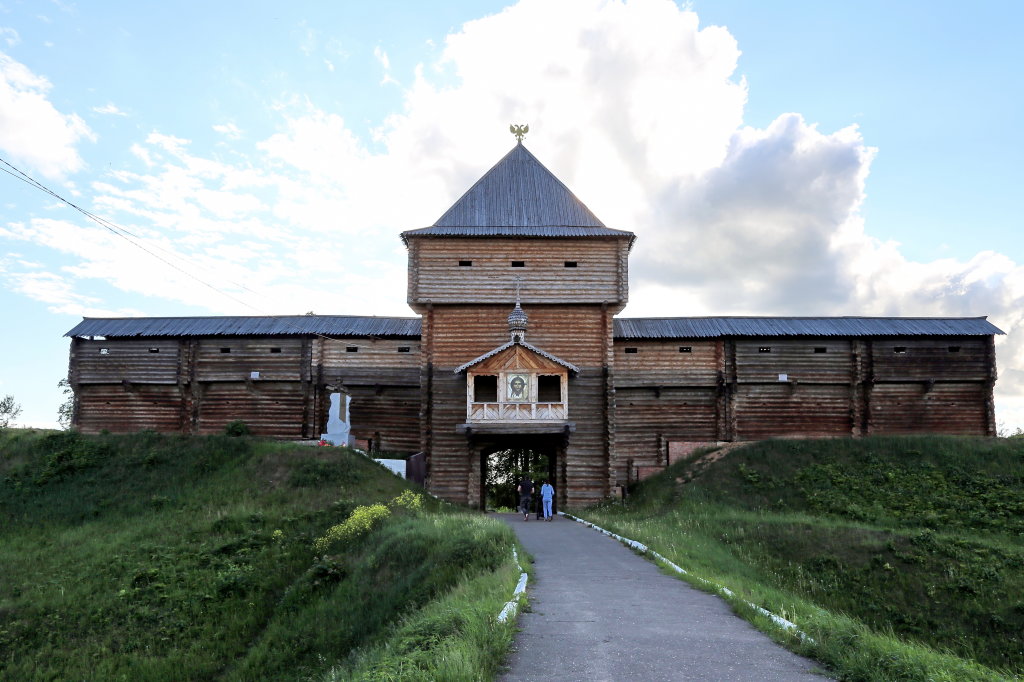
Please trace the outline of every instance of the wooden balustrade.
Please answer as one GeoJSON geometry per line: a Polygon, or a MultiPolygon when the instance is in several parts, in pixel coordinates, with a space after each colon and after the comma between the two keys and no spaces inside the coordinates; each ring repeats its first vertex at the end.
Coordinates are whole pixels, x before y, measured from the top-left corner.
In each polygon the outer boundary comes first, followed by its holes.
{"type": "Polygon", "coordinates": [[[467,422],[474,422],[489,421],[494,422],[503,421],[510,422],[533,421],[561,421],[567,419],[568,414],[567,403],[562,402],[512,403],[488,402],[469,402],[467,406],[467,422]]]}

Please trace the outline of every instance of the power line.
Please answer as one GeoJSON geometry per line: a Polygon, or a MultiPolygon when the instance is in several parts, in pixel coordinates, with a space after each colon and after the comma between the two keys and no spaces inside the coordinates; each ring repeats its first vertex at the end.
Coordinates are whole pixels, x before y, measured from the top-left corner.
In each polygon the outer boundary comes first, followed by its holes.
{"type": "MultiPolygon", "coordinates": [[[[282,316],[270,314],[253,305],[234,296],[155,253],[139,242],[142,238],[129,230],[74,203],[38,181],[0,156],[0,162],[8,168],[0,167],[1,171],[55,198],[98,224],[102,227],[175,270],[216,292],[267,317],[272,317],[299,331],[329,340],[341,340],[332,337],[303,329],[291,323],[282,316]]],[[[264,296],[245,285],[229,281],[229,282],[257,296],[264,296]]],[[[185,259],[156,245],[155,248],[174,258],[187,262],[185,259]]]]}

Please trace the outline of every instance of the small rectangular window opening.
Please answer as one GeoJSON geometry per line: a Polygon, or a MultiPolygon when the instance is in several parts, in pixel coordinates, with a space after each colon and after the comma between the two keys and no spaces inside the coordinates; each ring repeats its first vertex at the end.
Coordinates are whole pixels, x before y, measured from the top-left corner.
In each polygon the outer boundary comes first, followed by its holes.
{"type": "Polygon", "coordinates": [[[511,267],[518,268],[526,267],[525,266],[525,261],[511,261],[511,267]]]}
{"type": "Polygon", "coordinates": [[[951,353],[959,353],[961,348],[960,346],[949,346],[948,348],[948,352],[951,353]]]}
{"type": "Polygon", "coordinates": [[[576,268],[578,265],[577,261],[565,261],[564,263],[564,267],[569,268],[576,268]]]}
{"type": "Polygon", "coordinates": [[[761,346],[757,349],[759,353],[770,353],[771,351],[771,347],[767,346],[761,346]]]}
{"type": "Polygon", "coordinates": [[[537,398],[538,402],[557,403],[562,401],[561,394],[561,377],[556,375],[540,375],[538,379],[537,387],[538,391],[537,398]]]}
{"type": "Polygon", "coordinates": [[[458,266],[462,267],[471,267],[472,265],[472,260],[459,260],[458,266]]]}
{"type": "Polygon", "coordinates": [[[99,350],[99,354],[102,355],[109,355],[109,349],[107,348],[100,348],[99,350]]]}
{"type": "Polygon", "coordinates": [[[408,346],[401,346],[397,348],[397,352],[402,353],[409,353],[410,351],[410,347],[408,346]]]}
{"type": "Polygon", "coordinates": [[[904,354],[907,352],[907,348],[904,346],[895,346],[892,351],[896,354],[904,354]]]}
{"type": "Polygon", "coordinates": [[[273,354],[277,354],[282,352],[282,349],[279,347],[272,347],[269,352],[273,354]]]}
{"type": "Polygon", "coordinates": [[[691,353],[692,351],[692,347],[690,346],[681,346],[678,348],[678,352],[683,353],[691,353]]]}
{"type": "Polygon", "coordinates": [[[349,353],[355,353],[359,351],[358,346],[347,346],[346,348],[346,352],[349,353]]]}
{"type": "Polygon", "coordinates": [[[148,349],[149,354],[150,353],[159,353],[160,351],[161,350],[157,347],[152,347],[148,349]]]}
{"type": "Polygon", "coordinates": [[[229,347],[222,347],[219,349],[221,354],[222,353],[229,353],[231,352],[231,348],[229,347]]]}
{"type": "Polygon", "coordinates": [[[626,347],[623,351],[627,354],[634,354],[638,353],[638,348],[634,347],[626,347]]]}
{"type": "Polygon", "coordinates": [[[480,375],[474,377],[473,395],[475,402],[497,402],[498,377],[494,375],[480,375]]]}
{"type": "Polygon", "coordinates": [[[814,353],[817,354],[823,354],[827,353],[827,347],[815,347],[814,349],[814,353]]]}

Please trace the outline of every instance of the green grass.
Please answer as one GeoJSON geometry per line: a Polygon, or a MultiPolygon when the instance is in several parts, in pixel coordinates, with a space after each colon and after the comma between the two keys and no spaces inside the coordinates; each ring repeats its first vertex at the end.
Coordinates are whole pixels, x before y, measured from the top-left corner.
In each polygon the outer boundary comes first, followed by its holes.
{"type": "Polygon", "coordinates": [[[228,437],[194,438],[144,433],[131,436],[95,435],[0,430],[0,620],[0,678],[14,680],[86,679],[177,680],[317,679],[331,671],[339,676],[379,646],[387,650],[392,665],[419,666],[424,654],[413,638],[403,637],[401,627],[461,593],[460,612],[484,615],[495,601],[500,605],[485,620],[450,630],[445,647],[487,651],[466,664],[474,670],[465,679],[491,676],[510,638],[508,627],[494,627],[494,617],[514,586],[509,528],[427,498],[420,512],[395,505],[387,519],[372,530],[318,554],[312,543],[363,505],[386,503],[406,489],[405,483],[370,460],[341,448],[310,448],[228,437]],[[406,642],[400,656],[390,639],[406,642]]]}
{"type": "Polygon", "coordinates": [[[768,441],[732,451],[691,483],[679,484],[686,462],[640,484],[626,506],[609,505],[584,512],[586,518],[650,546],[695,574],[738,592],[737,604],[747,599],[795,622],[814,640],[814,645],[779,634],[796,648],[828,664],[840,678],[854,680],[1011,679],[1024,668],[1024,518],[1024,444],[1018,440],[911,437],[815,441],[768,441]]]}
{"type": "Polygon", "coordinates": [[[508,585],[518,580],[519,570],[515,563],[505,561],[497,571],[481,573],[460,583],[458,587],[392,626],[386,640],[358,651],[343,665],[334,667],[320,678],[325,682],[338,682],[342,680],[391,681],[477,680],[494,678],[511,644],[515,629],[514,621],[498,623],[495,617],[510,596],[508,585]]]}

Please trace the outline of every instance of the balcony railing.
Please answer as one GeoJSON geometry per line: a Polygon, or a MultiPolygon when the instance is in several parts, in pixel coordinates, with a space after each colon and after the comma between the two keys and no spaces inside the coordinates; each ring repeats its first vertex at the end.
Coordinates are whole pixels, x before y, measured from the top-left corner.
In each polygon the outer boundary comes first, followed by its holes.
{"type": "Polygon", "coordinates": [[[467,421],[472,422],[489,421],[493,422],[542,421],[562,421],[567,419],[568,411],[566,402],[513,403],[483,402],[470,402],[467,407],[467,421]]]}

